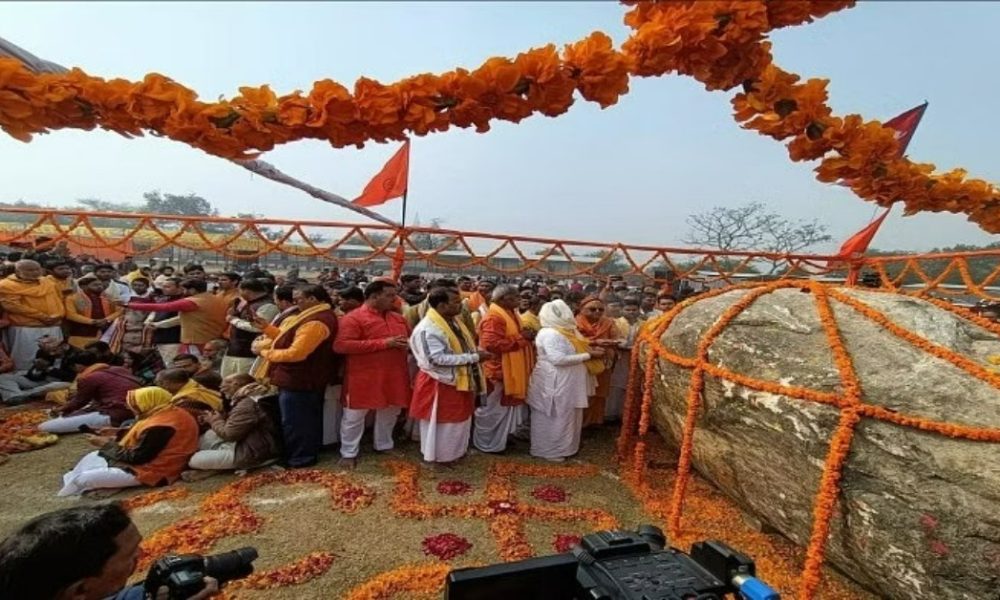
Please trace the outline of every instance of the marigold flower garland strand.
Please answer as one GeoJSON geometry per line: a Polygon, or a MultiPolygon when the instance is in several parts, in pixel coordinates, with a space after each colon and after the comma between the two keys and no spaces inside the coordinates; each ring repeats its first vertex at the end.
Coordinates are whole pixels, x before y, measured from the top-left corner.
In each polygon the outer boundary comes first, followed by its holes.
{"type": "Polygon", "coordinates": [[[605,33],[597,32],[564,48],[561,56],[552,44],[524,52],[513,59],[494,56],[473,72],[461,68],[440,75],[422,74],[387,85],[362,77],[352,91],[331,80],[317,81],[307,96],[298,91],[278,97],[268,86],[243,87],[233,100],[201,103],[193,91],[159,74],[148,74],[143,82],[100,79],[76,69],[64,74],[33,74],[15,59],[0,59],[0,126],[12,136],[28,142],[33,134],[66,127],[89,129],[100,127],[131,136],[151,131],[228,158],[247,157],[299,139],[325,139],[336,147],[401,139],[456,127],[472,127],[484,133],[495,119],[517,122],[535,113],[554,117],[567,111],[577,90],[583,98],[610,107],[628,90],[629,74],[647,77],[675,72],[694,77],[710,90],[727,90],[743,83],[744,91],[733,99],[736,121],[776,140],[792,138],[788,145],[792,160],[821,160],[816,176],[823,182],[845,181],[859,197],[886,206],[903,201],[907,214],[923,211],[964,213],[986,231],[1000,232],[1000,189],[984,180],[968,179],[961,168],[935,175],[933,165],[914,163],[900,156],[893,132],[876,121],[865,122],[860,116],[835,117],[827,104],[826,81],[813,79],[799,85],[799,77],[774,66],[766,34],[775,29],[803,23],[855,5],[853,0],[803,1],[793,0],[719,0],[699,2],[635,2],[624,19],[633,32],[618,51],[605,33]]]}

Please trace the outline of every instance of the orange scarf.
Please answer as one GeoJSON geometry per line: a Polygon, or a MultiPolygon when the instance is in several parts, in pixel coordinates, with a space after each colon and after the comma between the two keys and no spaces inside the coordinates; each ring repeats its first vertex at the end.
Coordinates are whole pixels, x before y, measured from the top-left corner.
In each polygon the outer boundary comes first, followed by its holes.
{"type": "MultiPolygon", "coordinates": [[[[613,339],[619,338],[618,333],[615,323],[612,319],[606,317],[602,317],[595,323],[590,323],[583,315],[578,315],[576,318],[577,329],[590,341],[613,339]]],[[[598,358],[587,361],[588,370],[595,375],[602,373],[612,361],[614,356],[614,351],[606,347],[607,353],[604,358],[598,358]]]]}
{"type": "MultiPolygon", "coordinates": [[[[529,380],[533,364],[533,359],[530,347],[526,346],[517,351],[502,353],[502,368],[504,388],[504,395],[517,399],[525,399],[529,380]]],[[[487,311],[487,315],[497,315],[504,320],[506,327],[505,333],[508,337],[520,338],[522,326],[517,316],[512,314],[495,303],[490,305],[487,311]]]]}

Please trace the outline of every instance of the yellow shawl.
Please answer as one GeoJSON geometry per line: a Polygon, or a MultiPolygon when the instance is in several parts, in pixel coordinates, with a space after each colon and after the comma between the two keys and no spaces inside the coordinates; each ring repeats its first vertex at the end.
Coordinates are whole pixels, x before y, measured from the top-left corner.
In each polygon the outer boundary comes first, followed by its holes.
{"type": "MultiPolygon", "coordinates": [[[[502,368],[504,388],[504,395],[519,399],[526,399],[528,383],[533,365],[533,359],[531,348],[526,346],[516,351],[502,353],[502,368]]],[[[494,302],[487,308],[487,315],[498,315],[503,319],[506,325],[506,333],[508,337],[521,337],[522,325],[520,319],[494,302]]]]}
{"type": "Polygon", "coordinates": [[[519,312],[519,317],[523,326],[537,332],[541,330],[542,326],[538,316],[529,310],[524,312],[519,312]]]}
{"type": "MultiPolygon", "coordinates": [[[[144,419],[171,406],[171,394],[166,390],[159,387],[152,386],[131,390],[126,394],[126,404],[136,415],[138,419],[144,419]]],[[[121,439],[120,444],[124,446],[129,446],[138,438],[138,433],[142,428],[133,426],[121,439]]]]}
{"type": "Polygon", "coordinates": [[[191,378],[172,398],[172,404],[177,404],[188,401],[200,403],[214,411],[221,411],[223,406],[221,397],[218,393],[203,386],[191,378]]]}
{"type": "MultiPolygon", "coordinates": [[[[286,318],[279,326],[280,333],[271,342],[270,347],[273,347],[275,343],[290,331],[294,327],[304,321],[305,319],[325,310],[330,310],[331,306],[326,303],[321,303],[317,305],[286,318]]],[[[269,369],[270,362],[263,356],[258,356],[249,374],[259,381],[264,382],[269,369]]]]}
{"type": "MultiPolygon", "coordinates": [[[[439,329],[444,332],[449,342],[449,346],[456,355],[472,351],[476,348],[475,340],[468,328],[459,320],[453,319],[452,322],[458,327],[465,341],[465,347],[458,338],[448,321],[434,309],[428,306],[425,317],[439,329]]],[[[456,366],[456,390],[462,391],[486,390],[485,380],[478,364],[456,366]],[[475,385],[471,377],[476,377],[475,385]]]]}

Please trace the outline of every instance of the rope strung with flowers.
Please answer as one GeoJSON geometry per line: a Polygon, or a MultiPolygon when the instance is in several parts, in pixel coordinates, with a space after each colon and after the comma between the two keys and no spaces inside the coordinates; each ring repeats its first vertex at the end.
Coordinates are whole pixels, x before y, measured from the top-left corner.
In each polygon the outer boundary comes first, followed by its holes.
{"type": "Polygon", "coordinates": [[[0,127],[18,140],[30,141],[32,135],[62,128],[92,129],[98,127],[132,137],[152,132],[227,158],[247,158],[299,139],[323,139],[336,147],[394,140],[460,127],[486,132],[495,120],[515,122],[536,114],[554,117],[567,112],[577,91],[584,99],[608,108],[628,91],[629,76],[648,77],[676,73],[693,77],[711,90],[745,89],[733,99],[736,120],[749,129],[787,143],[792,161],[822,160],[816,170],[819,181],[846,183],[860,198],[886,206],[902,201],[907,215],[923,211],[961,213],[990,233],[1000,232],[1000,189],[985,180],[967,179],[963,169],[936,174],[933,166],[898,157],[898,144],[891,130],[857,115],[835,117],[827,103],[826,79],[805,80],[774,65],[766,35],[775,29],[802,24],[854,5],[854,0],[673,0],[653,3],[628,0],[625,22],[633,32],[618,50],[607,35],[599,31],[558,51],[553,44],[519,53],[515,58],[493,57],[472,71],[460,68],[440,74],[419,74],[388,85],[362,76],[352,90],[329,79],[316,82],[307,94],[297,91],[279,96],[267,86],[241,87],[239,96],[216,102],[201,102],[194,91],[162,75],[151,72],[141,82],[95,77],[76,68],[66,73],[33,73],[15,59],[0,59],[0,127]]]}
{"type": "MultiPolygon", "coordinates": [[[[633,487],[640,488],[652,482],[645,482],[647,466],[647,437],[650,427],[655,372],[660,360],[691,370],[677,471],[668,511],[668,526],[675,537],[680,530],[686,489],[691,476],[693,441],[707,375],[758,391],[837,407],[841,416],[833,433],[814,503],[813,526],[799,587],[799,599],[806,600],[813,598],[819,586],[825,547],[835,506],[840,492],[839,484],[848,456],[856,427],[863,417],[953,438],[984,442],[1000,443],[1000,429],[953,424],[900,413],[864,402],[858,376],[830,306],[831,299],[847,306],[896,337],[1000,390],[1000,374],[947,348],[934,343],[894,323],[882,313],[837,289],[815,281],[777,281],[765,285],[749,284],[719,289],[685,300],[644,328],[631,355],[630,382],[617,449],[618,458],[625,471],[624,477],[633,487]],[[716,338],[742,313],[760,298],[777,290],[790,288],[808,291],[812,296],[840,377],[840,393],[825,392],[753,378],[709,362],[709,350],[716,338]],[[735,289],[746,289],[744,296],[727,308],[701,337],[694,357],[681,356],[664,347],[661,338],[675,318],[694,302],[728,293],[735,289]]],[[[1000,325],[936,299],[928,299],[934,304],[972,322],[990,332],[1000,336],[1000,325]]]]}

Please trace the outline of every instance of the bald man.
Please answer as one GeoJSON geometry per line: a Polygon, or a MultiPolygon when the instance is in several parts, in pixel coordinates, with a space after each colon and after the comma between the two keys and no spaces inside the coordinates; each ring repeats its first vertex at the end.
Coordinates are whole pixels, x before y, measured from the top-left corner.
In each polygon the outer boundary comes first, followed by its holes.
{"type": "Polygon", "coordinates": [[[33,364],[38,349],[38,340],[45,335],[61,341],[63,334],[60,326],[65,313],[62,292],[51,279],[44,277],[44,271],[38,262],[31,260],[20,260],[15,265],[15,273],[0,281],[0,303],[10,322],[3,338],[17,371],[28,370],[33,364]]]}
{"type": "Polygon", "coordinates": [[[181,476],[187,481],[196,481],[217,471],[250,469],[276,459],[279,455],[278,426],[271,418],[269,414],[258,402],[260,398],[270,394],[269,388],[258,383],[249,374],[232,374],[223,379],[222,390],[230,402],[230,409],[225,415],[215,412],[203,414],[199,420],[210,428],[201,437],[198,451],[189,459],[189,467],[195,472],[186,472],[181,476]]]}

